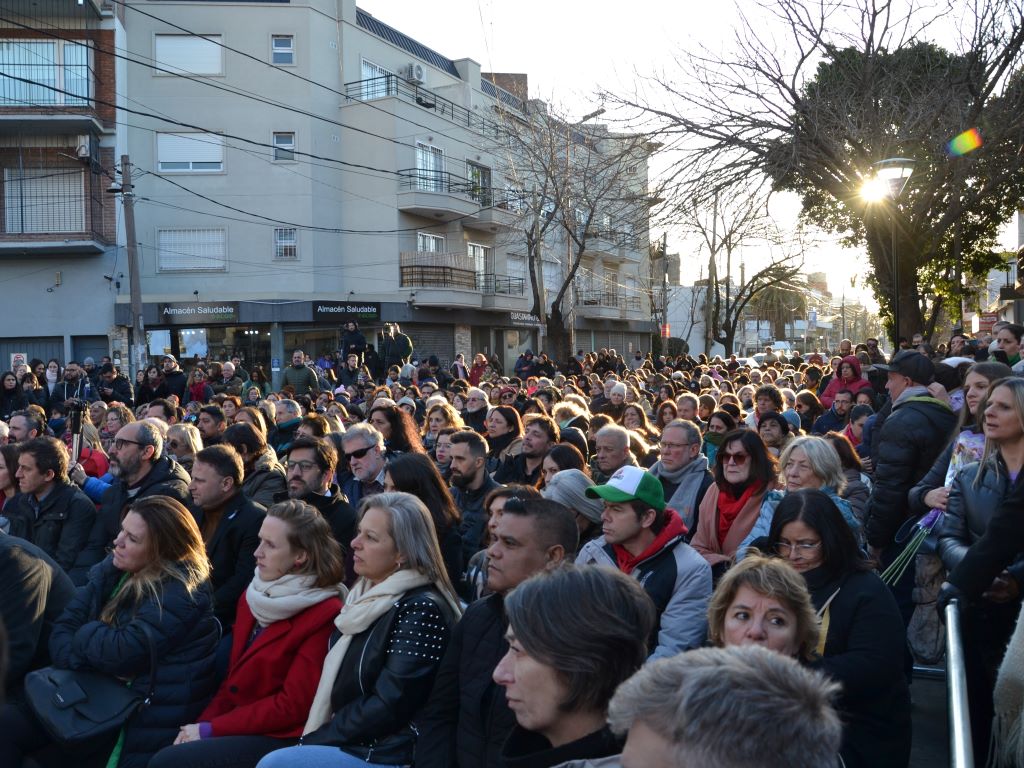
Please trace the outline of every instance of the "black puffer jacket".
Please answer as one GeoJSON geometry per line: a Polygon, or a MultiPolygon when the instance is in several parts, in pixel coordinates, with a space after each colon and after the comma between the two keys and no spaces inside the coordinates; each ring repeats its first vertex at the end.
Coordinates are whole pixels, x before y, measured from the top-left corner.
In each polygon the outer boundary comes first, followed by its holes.
{"type": "Polygon", "coordinates": [[[245,496],[255,502],[269,508],[274,503],[276,495],[287,492],[286,471],[279,461],[273,449],[268,448],[265,452],[256,458],[253,468],[246,473],[242,486],[242,491],[245,496]]]}
{"type": "MultiPolygon", "coordinates": [[[[411,723],[414,715],[427,701],[456,617],[444,597],[431,585],[409,592],[367,630],[353,637],[332,690],[331,701],[332,719],[301,739],[302,744],[335,746],[367,762],[409,765],[413,761],[416,733],[411,723]]],[[[336,631],[332,643],[340,637],[336,631]]]]}
{"type": "Polygon", "coordinates": [[[31,494],[19,494],[4,511],[11,521],[10,534],[24,539],[34,544],[51,556],[65,571],[69,571],[75,563],[78,555],[85,546],[96,519],[96,507],[79,487],[63,479],[38,503],[39,509],[38,515],[34,508],[36,501],[31,494]]]}
{"type": "MultiPolygon", "coordinates": [[[[947,570],[952,571],[958,566],[970,547],[983,536],[993,515],[1009,492],[1010,484],[1007,467],[997,453],[988,459],[983,466],[976,462],[967,465],[958,472],[952,483],[946,511],[939,531],[938,552],[947,570]],[[982,472],[981,477],[975,480],[980,467],[982,472]]],[[[1020,585],[1024,585],[1024,552],[1006,568],[1020,585]]]]}
{"type": "Polygon", "coordinates": [[[867,542],[874,547],[883,548],[893,543],[895,534],[909,515],[908,491],[925,476],[948,443],[954,428],[956,416],[947,404],[929,396],[911,397],[895,406],[883,425],[877,441],[878,446],[872,493],[869,501],[866,529],[867,542]]]}
{"type": "Polygon", "coordinates": [[[494,669],[509,649],[505,636],[507,625],[502,595],[492,594],[471,604],[453,631],[451,642],[441,663],[428,703],[416,718],[419,734],[416,744],[415,765],[419,768],[496,768],[500,765],[501,747],[515,724],[514,716],[508,707],[504,689],[492,680],[494,669]]]}
{"type": "Polygon", "coordinates": [[[119,610],[112,625],[99,621],[101,612],[123,574],[108,558],[90,571],[88,582],[77,593],[55,625],[50,638],[50,653],[55,667],[71,669],[91,669],[117,676],[135,678],[133,687],[147,689],[149,685],[150,653],[143,625],[149,629],[157,650],[157,681],[153,702],[129,720],[118,768],[144,768],[153,754],[172,743],[181,725],[195,722],[216,689],[214,658],[220,634],[213,612],[210,591],[204,584],[190,595],[179,580],[169,579],[163,582],[160,602],[151,599],[119,610]]]}
{"type": "Polygon", "coordinates": [[[156,495],[168,496],[187,506],[192,502],[188,488],[190,481],[188,473],[170,457],[162,455],[139,485],[134,497],[130,496],[127,483],[116,479],[103,495],[102,503],[85,547],[81,550],[69,575],[78,586],[85,583],[89,569],[104,558],[107,549],[119,532],[121,521],[130,501],[156,495]]]}

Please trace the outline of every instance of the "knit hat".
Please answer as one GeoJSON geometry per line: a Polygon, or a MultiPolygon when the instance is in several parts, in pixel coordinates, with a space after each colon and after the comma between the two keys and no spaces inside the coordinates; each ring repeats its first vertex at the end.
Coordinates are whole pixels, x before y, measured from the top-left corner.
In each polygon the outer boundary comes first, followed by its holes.
{"type": "Polygon", "coordinates": [[[800,416],[797,412],[791,409],[787,409],[781,414],[790,425],[790,431],[795,434],[799,432],[802,427],[800,416]]]}
{"type": "Polygon", "coordinates": [[[595,524],[600,524],[603,510],[603,506],[601,502],[589,497],[585,494],[586,490],[594,485],[593,481],[578,469],[566,469],[558,472],[551,478],[541,492],[542,497],[561,503],[574,512],[578,512],[595,524]]]}
{"type": "Polygon", "coordinates": [[[600,498],[612,503],[620,503],[638,500],[658,511],[663,511],[666,505],[662,483],[654,475],[642,468],[633,466],[624,466],[617,470],[605,485],[591,487],[586,489],[585,494],[591,498],[600,498]]]}
{"type": "Polygon", "coordinates": [[[403,397],[398,401],[397,405],[399,406],[406,405],[411,407],[415,412],[416,408],[415,400],[410,397],[403,397]]]}

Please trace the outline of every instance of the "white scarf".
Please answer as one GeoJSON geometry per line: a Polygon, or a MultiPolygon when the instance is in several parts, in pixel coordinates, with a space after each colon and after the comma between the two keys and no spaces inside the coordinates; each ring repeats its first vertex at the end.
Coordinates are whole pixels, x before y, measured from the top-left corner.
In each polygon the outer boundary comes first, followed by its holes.
{"type": "Polygon", "coordinates": [[[309,574],[287,574],[273,581],[263,581],[257,568],[254,577],[247,588],[246,601],[253,616],[259,626],[264,628],[277,621],[286,620],[308,608],[332,597],[344,599],[346,591],[342,583],[332,588],[314,588],[316,577],[309,574]]]}
{"type": "MultiPolygon", "coordinates": [[[[327,655],[311,710],[303,730],[303,736],[318,729],[332,717],[331,700],[332,690],[346,654],[354,636],[369,629],[377,620],[383,616],[409,591],[431,583],[425,575],[410,568],[397,571],[374,587],[364,578],[359,579],[349,594],[345,604],[335,621],[335,625],[342,635],[327,655]]],[[[447,598],[457,616],[461,614],[461,608],[440,585],[435,585],[441,594],[447,598]]]]}

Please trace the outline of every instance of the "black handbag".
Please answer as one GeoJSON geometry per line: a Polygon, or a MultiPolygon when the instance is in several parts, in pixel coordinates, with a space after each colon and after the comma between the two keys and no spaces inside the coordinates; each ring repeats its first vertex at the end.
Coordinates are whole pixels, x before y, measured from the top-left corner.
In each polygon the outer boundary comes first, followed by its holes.
{"type": "Polygon", "coordinates": [[[132,689],[124,681],[100,672],[80,670],[70,670],[47,667],[31,672],[25,677],[24,686],[26,698],[39,722],[53,740],[65,746],[73,746],[114,734],[121,729],[132,715],[149,705],[154,694],[157,664],[156,646],[148,628],[142,624],[150,653],[150,679],[148,691],[144,692],[132,689]]]}

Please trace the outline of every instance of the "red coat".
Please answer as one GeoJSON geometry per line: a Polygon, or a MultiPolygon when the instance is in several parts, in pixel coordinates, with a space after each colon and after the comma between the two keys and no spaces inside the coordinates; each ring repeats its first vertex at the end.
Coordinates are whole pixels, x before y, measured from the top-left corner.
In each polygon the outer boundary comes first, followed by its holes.
{"type": "Polygon", "coordinates": [[[851,355],[841,359],[840,370],[843,363],[851,364],[855,376],[851,379],[840,379],[838,370],[830,381],[820,398],[822,404],[826,409],[830,409],[839,390],[848,389],[855,395],[859,390],[870,386],[870,382],[862,377],[861,366],[860,362],[856,356],[851,355]]]}
{"type": "Polygon", "coordinates": [[[263,630],[249,647],[244,647],[256,623],[243,593],[238,602],[228,676],[198,721],[211,723],[214,736],[258,734],[279,738],[293,738],[301,735],[316,692],[335,619],[343,606],[339,598],[330,598],[288,619],[275,622],[263,630]]]}

